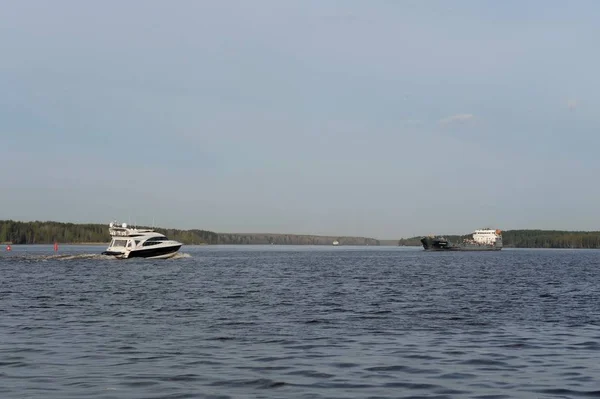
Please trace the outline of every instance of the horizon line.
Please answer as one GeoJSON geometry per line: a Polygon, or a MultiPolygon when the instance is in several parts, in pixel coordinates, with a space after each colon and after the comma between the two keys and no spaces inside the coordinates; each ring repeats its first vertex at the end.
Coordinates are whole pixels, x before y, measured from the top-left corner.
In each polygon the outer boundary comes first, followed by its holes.
{"type": "MultiPolygon", "coordinates": [[[[208,230],[200,228],[188,228],[166,227],[154,226],[153,229],[171,229],[184,231],[197,230],[207,231],[217,234],[226,234],[271,235],[284,235],[305,236],[347,238],[358,238],[369,239],[379,241],[396,241],[428,236],[432,234],[425,234],[405,236],[398,238],[379,238],[362,235],[332,234],[294,233],[285,232],[281,233],[253,232],[221,232],[213,230],[208,230]]],[[[527,228],[516,228],[512,229],[500,230],[504,232],[521,230],[524,231],[546,231],[550,232],[555,231],[582,233],[600,233],[600,230],[573,230],[555,229],[527,228]]],[[[9,219],[0,219],[0,222],[8,221],[22,223],[50,223],[73,224],[92,224],[103,225],[106,223],[92,222],[67,222],[52,220],[36,220],[28,221],[9,219]]],[[[435,235],[460,236],[471,234],[473,232],[464,234],[448,233],[438,233],[435,235]]],[[[135,227],[150,227],[141,225],[139,226],[135,225],[135,227]]]]}

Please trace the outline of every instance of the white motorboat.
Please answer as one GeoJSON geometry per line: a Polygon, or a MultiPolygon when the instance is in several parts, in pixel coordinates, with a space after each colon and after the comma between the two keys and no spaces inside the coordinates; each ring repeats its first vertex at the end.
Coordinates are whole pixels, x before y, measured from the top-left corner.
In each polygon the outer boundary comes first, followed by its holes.
{"type": "Polygon", "coordinates": [[[143,258],[164,259],[169,258],[175,255],[182,245],[180,242],[168,239],[167,237],[150,229],[143,229],[131,228],[125,223],[119,224],[113,221],[109,225],[109,233],[113,237],[106,251],[102,252],[103,255],[111,255],[121,259],[136,258],[143,258]]]}

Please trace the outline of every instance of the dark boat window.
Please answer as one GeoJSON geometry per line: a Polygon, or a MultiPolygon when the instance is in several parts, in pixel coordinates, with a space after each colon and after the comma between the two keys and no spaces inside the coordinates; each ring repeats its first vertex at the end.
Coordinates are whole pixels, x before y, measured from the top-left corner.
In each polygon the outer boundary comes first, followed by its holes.
{"type": "Polygon", "coordinates": [[[167,238],[163,236],[160,236],[156,237],[152,237],[147,240],[148,241],[163,241],[167,240],[167,238]]]}

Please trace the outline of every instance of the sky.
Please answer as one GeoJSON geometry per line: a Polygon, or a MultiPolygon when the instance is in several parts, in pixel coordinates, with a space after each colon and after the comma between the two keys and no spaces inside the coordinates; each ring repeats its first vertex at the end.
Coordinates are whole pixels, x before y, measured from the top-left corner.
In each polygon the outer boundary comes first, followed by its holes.
{"type": "Polygon", "coordinates": [[[106,223],[115,220],[182,229],[198,228],[220,232],[257,232],[364,236],[388,240],[426,234],[464,234],[478,228],[600,230],[599,138],[600,80],[599,23],[600,1],[378,0],[132,1],[0,1],[0,219],[106,223]]]}

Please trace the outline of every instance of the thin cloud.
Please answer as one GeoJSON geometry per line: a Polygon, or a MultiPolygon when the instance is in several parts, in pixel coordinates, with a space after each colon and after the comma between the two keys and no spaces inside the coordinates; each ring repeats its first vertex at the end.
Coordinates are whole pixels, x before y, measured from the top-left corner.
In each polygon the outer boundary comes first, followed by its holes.
{"type": "Polygon", "coordinates": [[[457,114],[441,119],[439,122],[440,125],[445,126],[459,124],[464,124],[472,122],[475,118],[476,117],[472,114],[457,114]]]}

